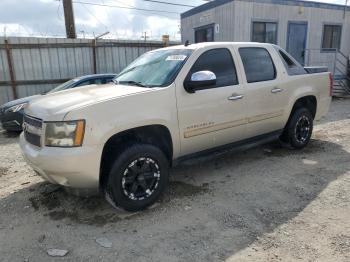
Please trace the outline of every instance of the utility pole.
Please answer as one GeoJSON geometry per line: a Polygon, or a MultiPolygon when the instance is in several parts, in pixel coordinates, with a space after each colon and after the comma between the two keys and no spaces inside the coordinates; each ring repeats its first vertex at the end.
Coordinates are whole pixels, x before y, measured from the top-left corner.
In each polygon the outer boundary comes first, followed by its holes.
{"type": "Polygon", "coordinates": [[[73,7],[72,0],[63,0],[63,7],[65,20],[66,34],[67,38],[76,38],[75,23],[73,11],[73,7]]]}

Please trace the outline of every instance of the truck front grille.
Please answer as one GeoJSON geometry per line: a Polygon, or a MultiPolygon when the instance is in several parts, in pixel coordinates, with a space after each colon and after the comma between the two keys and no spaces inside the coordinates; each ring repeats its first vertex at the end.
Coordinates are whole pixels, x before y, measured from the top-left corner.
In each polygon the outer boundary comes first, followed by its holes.
{"type": "Polygon", "coordinates": [[[42,128],[42,120],[40,119],[31,117],[27,115],[24,115],[24,122],[30,125],[38,128],[42,128]]]}
{"type": "Polygon", "coordinates": [[[24,117],[23,131],[24,129],[24,136],[27,142],[31,144],[36,146],[41,147],[42,126],[42,122],[43,123],[41,119],[34,118],[30,116],[26,115],[24,117]]]}

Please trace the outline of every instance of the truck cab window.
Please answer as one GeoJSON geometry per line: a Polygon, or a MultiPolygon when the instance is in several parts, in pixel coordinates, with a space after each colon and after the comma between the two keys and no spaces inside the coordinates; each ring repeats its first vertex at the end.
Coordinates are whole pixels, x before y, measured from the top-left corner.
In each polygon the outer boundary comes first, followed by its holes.
{"type": "Polygon", "coordinates": [[[216,87],[220,87],[233,85],[237,85],[238,81],[237,77],[236,70],[232,57],[231,53],[228,49],[224,48],[214,49],[205,52],[200,56],[192,67],[188,75],[187,74],[187,79],[190,79],[192,74],[199,71],[209,71],[213,72],[216,76],[216,87]]]}
{"type": "Polygon", "coordinates": [[[247,82],[250,83],[273,80],[276,78],[276,71],[275,66],[269,53],[265,48],[255,47],[247,47],[239,48],[239,51],[243,64],[246,75],[247,82]]]}

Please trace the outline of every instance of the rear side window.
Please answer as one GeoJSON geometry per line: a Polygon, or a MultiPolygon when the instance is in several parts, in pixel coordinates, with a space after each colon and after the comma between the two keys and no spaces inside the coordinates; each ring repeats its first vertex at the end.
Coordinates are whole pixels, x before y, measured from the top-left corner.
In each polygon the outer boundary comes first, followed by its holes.
{"type": "Polygon", "coordinates": [[[214,49],[205,52],[200,56],[192,67],[186,79],[190,79],[192,74],[199,71],[204,71],[206,70],[211,71],[215,74],[217,79],[216,83],[216,87],[220,87],[233,85],[237,85],[238,81],[235,66],[232,57],[231,53],[228,49],[224,48],[214,49]]]}
{"type": "Polygon", "coordinates": [[[104,83],[109,83],[113,81],[114,77],[109,77],[111,78],[106,78],[104,83]]]}
{"type": "Polygon", "coordinates": [[[78,84],[74,86],[76,87],[85,86],[86,85],[90,85],[91,84],[91,80],[86,80],[81,82],[78,84]]]}
{"type": "Polygon", "coordinates": [[[283,61],[288,68],[291,68],[296,66],[296,65],[288,55],[283,52],[284,51],[279,50],[279,53],[282,58],[283,61]]]}
{"type": "Polygon", "coordinates": [[[91,79],[90,84],[97,84],[97,85],[101,84],[105,84],[106,83],[106,79],[104,78],[97,78],[92,80],[91,79]]]}
{"type": "Polygon", "coordinates": [[[280,48],[275,47],[276,50],[279,54],[281,58],[287,72],[289,76],[307,74],[303,66],[302,66],[291,57],[288,53],[283,50],[279,49],[280,48]]]}
{"type": "Polygon", "coordinates": [[[90,79],[83,82],[77,85],[78,86],[90,85],[95,84],[99,85],[102,84],[106,84],[106,83],[111,81],[107,81],[107,78],[96,78],[94,79],[90,79]]]}
{"type": "Polygon", "coordinates": [[[239,48],[239,51],[243,64],[248,84],[251,83],[272,80],[276,78],[276,72],[274,64],[271,57],[269,53],[265,48],[253,47],[249,47],[245,48],[239,48]]]}

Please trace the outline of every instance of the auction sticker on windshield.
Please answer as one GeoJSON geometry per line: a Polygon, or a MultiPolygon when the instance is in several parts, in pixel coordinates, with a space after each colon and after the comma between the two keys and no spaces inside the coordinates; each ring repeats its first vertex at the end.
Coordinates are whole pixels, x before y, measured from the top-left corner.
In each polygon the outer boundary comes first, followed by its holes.
{"type": "Polygon", "coordinates": [[[183,61],[185,60],[187,56],[185,55],[171,55],[167,57],[166,60],[167,61],[183,61]]]}

